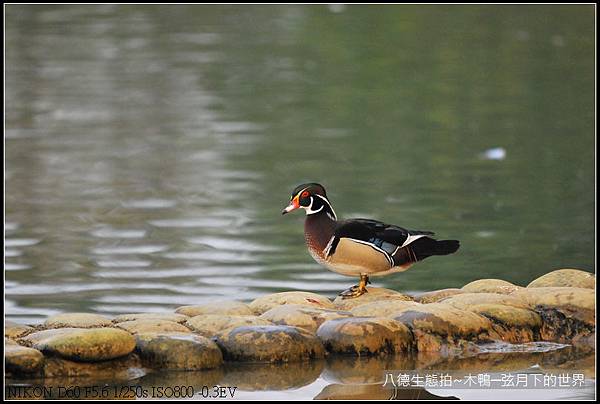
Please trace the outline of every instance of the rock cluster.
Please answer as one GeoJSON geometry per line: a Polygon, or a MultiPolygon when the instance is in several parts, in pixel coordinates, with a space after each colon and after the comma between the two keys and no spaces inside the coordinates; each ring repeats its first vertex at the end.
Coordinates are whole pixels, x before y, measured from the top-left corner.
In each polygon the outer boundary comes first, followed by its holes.
{"type": "Polygon", "coordinates": [[[595,276],[587,272],[570,269],[552,271],[523,287],[495,279],[483,279],[472,282],[459,289],[446,289],[409,296],[389,289],[369,288],[369,292],[355,299],[333,299],[307,292],[284,292],[263,296],[249,303],[232,301],[179,307],[174,313],[130,313],[110,318],[95,314],[67,313],[49,317],[42,325],[32,326],[5,321],[5,362],[7,371],[11,377],[100,377],[118,374],[145,373],[160,369],[197,370],[220,369],[224,363],[273,362],[293,363],[345,355],[360,357],[418,354],[422,358],[433,352],[450,356],[456,353],[477,352],[483,344],[496,343],[518,344],[545,341],[593,347],[595,336],[595,276]]]}

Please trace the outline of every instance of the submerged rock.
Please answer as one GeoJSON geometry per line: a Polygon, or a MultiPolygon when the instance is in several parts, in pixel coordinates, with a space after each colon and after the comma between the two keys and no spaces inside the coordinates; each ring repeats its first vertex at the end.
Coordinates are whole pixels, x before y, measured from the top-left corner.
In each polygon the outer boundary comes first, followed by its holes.
{"type": "Polygon", "coordinates": [[[123,329],[133,334],[156,332],[173,332],[190,333],[192,331],[185,326],[176,322],[158,319],[138,319],[140,320],[135,320],[120,322],[116,324],[116,327],[123,329]]]}
{"type": "Polygon", "coordinates": [[[371,355],[385,353],[396,353],[410,349],[412,344],[412,335],[406,326],[392,319],[383,317],[350,317],[330,320],[322,324],[317,331],[317,335],[321,340],[327,351],[335,353],[361,355],[371,355]]]}
{"type": "Polygon", "coordinates": [[[311,359],[324,357],[325,351],[319,339],[313,334],[303,329],[295,327],[271,325],[273,326],[246,326],[238,327],[217,335],[216,341],[221,349],[226,360],[235,361],[251,361],[286,362],[311,359]]]}
{"type": "Polygon", "coordinates": [[[276,306],[289,304],[328,309],[335,309],[334,305],[328,298],[314,293],[301,291],[292,291],[286,292],[276,293],[260,297],[249,304],[250,309],[256,314],[260,315],[276,306]]]}
{"type": "Polygon", "coordinates": [[[131,334],[125,331],[113,328],[94,328],[90,329],[72,328],[64,328],[37,332],[26,336],[23,340],[31,344],[33,348],[37,349],[45,353],[60,356],[64,358],[76,361],[102,361],[116,358],[124,356],[132,352],[135,347],[135,339],[131,334]]]}
{"type": "Polygon", "coordinates": [[[516,290],[523,288],[507,281],[496,279],[481,279],[469,283],[461,288],[464,292],[471,293],[490,293],[509,294],[516,290]]]}
{"type": "Polygon", "coordinates": [[[91,362],[79,362],[57,357],[46,357],[43,371],[44,377],[49,379],[60,378],[69,378],[69,382],[80,385],[87,379],[93,384],[97,384],[99,380],[128,380],[143,376],[146,372],[137,354],[133,353],[126,356],[107,361],[91,362]]]}
{"type": "Polygon", "coordinates": [[[51,316],[44,322],[44,326],[48,328],[61,328],[65,327],[82,328],[93,328],[111,326],[112,324],[110,319],[102,315],[87,313],[64,313],[51,316]]]}
{"type": "Polygon", "coordinates": [[[369,303],[363,304],[354,308],[350,312],[351,314],[358,317],[366,317],[370,316],[377,317],[384,317],[393,315],[409,307],[419,306],[421,304],[413,301],[397,300],[384,300],[380,301],[376,301],[369,303]]]}
{"type": "Polygon", "coordinates": [[[218,301],[200,305],[183,306],[176,309],[175,312],[192,317],[204,314],[237,315],[253,315],[254,313],[246,303],[235,301],[218,301]]]}
{"type": "Polygon", "coordinates": [[[44,356],[39,350],[21,346],[15,343],[16,344],[11,344],[5,345],[5,349],[4,354],[6,371],[16,374],[27,373],[35,373],[41,370],[44,360],[44,356]]]}
{"type": "Polygon", "coordinates": [[[528,288],[545,287],[577,287],[582,288],[595,289],[595,274],[577,269],[559,269],[546,274],[534,280],[527,286],[528,288]]]}
{"type": "Polygon", "coordinates": [[[294,326],[305,329],[314,333],[323,322],[332,319],[353,316],[348,312],[308,307],[297,305],[283,305],[274,307],[261,315],[260,318],[269,321],[274,324],[294,326]]]}
{"type": "Polygon", "coordinates": [[[516,291],[512,295],[525,301],[531,309],[535,311],[541,316],[543,323],[541,334],[543,340],[568,343],[574,339],[583,338],[595,331],[595,290],[586,288],[564,287],[534,287],[516,291]]]}
{"type": "Polygon", "coordinates": [[[184,323],[189,317],[185,315],[181,314],[167,313],[134,313],[130,314],[124,314],[116,316],[112,321],[115,323],[120,323],[128,321],[145,320],[156,320],[169,321],[177,323],[184,323]]]}
{"type": "Polygon", "coordinates": [[[450,288],[444,289],[434,291],[426,292],[415,295],[414,299],[418,302],[424,304],[433,303],[451,296],[458,294],[465,293],[463,290],[455,288],[450,288]]]}
{"type": "Polygon", "coordinates": [[[310,384],[319,378],[324,368],[324,360],[320,359],[305,361],[270,363],[229,363],[225,364],[225,374],[222,380],[218,381],[220,385],[235,386],[244,391],[282,390],[297,389],[310,384]]]}
{"type": "Polygon", "coordinates": [[[418,351],[435,351],[443,353],[459,352],[473,348],[472,342],[490,341],[499,337],[493,329],[490,320],[478,314],[464,310],[460,310],[450,305],[441,303],[432,303],[415,307],[408,308],[398,315],[394,319],[408,326],[413,333],[418,351]]]}
{"type": "Polygon", "coordinates": [[[221,333],[240,326],[249,326],[274,325],[270,321],[254,316],[211,315],[201,315],[193,317],[186,322],[187,326],[192,329],[194,333],[207,337],[212,337],[219,333],[221,333]]]}
{"type": "Polygon", "coordinates": [[[182,334],[172,333],[166,334],[154,333],[136,334],[136,349],[142,360],[153,368],[163,369],[192,370],[210,369],[220,366],[223,362],[222,353],[214,342],[202,336],[191,334],[182,334]]]}
{"type": "Polygon", "coordinates": [[[378,301],[388,301],[392,300],[409,301],[413,301],[412,297],[405,295],[400,292],[391,289],[372,287],[367,287],[368,292],[356,298],[343,299],[341,296],[337,296],[333,302],[336,308],[340,310],[350,310],[361,305],[378,301]]]}

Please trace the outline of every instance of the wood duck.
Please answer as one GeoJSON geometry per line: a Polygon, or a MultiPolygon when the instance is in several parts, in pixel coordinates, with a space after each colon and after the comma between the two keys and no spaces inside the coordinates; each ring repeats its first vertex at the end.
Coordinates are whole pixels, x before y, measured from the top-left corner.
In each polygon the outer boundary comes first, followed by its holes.
{"type": "Polygon", "coordinates": [[[429,231],[411,230],[369,219],[352,219],[339,221],[327,197],[324,187],[316,183],[301,184],[293,190],[290,203],[281,213],[285,214],[302,207],[306,211],[305,228],[305,239],[309,252],[316,261],[334,272],[349,276],[359,276],[360,280],[358,284],[340,293],[343,299],[357,297],[367,292],[366,286],[370,276],[381,276],[404,271],[415,263],[433,255],[447,255],[456,252],[459,247],[459,240],[436,240],[430,236],[435,234],[429,231]]]}

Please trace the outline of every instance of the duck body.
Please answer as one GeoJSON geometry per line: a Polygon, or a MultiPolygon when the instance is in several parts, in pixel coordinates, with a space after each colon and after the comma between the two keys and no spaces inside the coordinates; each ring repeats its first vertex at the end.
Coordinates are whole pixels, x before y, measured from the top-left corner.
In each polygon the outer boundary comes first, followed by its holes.
{"type": "Polygon", "coordinates": [[[360,276],[361,282],[356,288],[362,289],[360,294],[366,292],[366,284],[370,276],[384,276],[393,273],[405,271],[415,263],[433,255],[445,255],[453,253],[459,249],[459,240],[437,240],[433,238],[434,232],[419,230],[408,230],[398,226],[384,223],[376,220],[358,218],[339,221],[326,195],[325,190],[320,184],[312,183],[299,185],[292,194],[291,204],[281,213],[287,213],[298,208],[304,208],[306,212],[304,231],[306,244],[311,255],[316,261],[334,272],[349,276],[360,276]]]}

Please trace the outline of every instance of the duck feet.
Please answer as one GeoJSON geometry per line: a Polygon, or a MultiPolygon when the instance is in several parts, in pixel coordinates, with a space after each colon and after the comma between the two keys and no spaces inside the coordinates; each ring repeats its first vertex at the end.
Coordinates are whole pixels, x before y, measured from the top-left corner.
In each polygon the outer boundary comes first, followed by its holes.
{"type": "Polygon", "coordinates": [[[366,285],[371,283],[366,275],[361,275],[361,277],[358,285],[355,285],[344,291],[339,294],[343,299],[356,298],[368,292],[366,285]]]}

